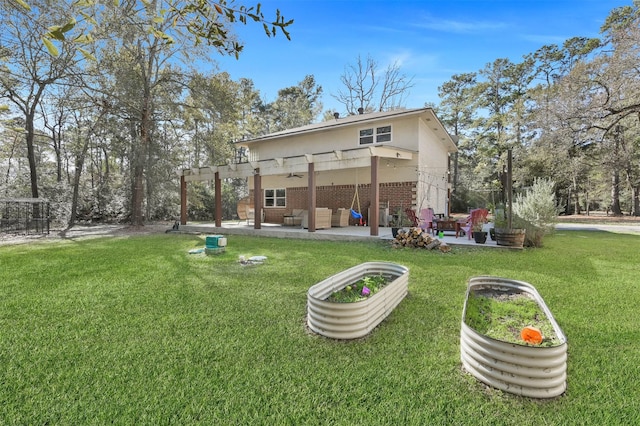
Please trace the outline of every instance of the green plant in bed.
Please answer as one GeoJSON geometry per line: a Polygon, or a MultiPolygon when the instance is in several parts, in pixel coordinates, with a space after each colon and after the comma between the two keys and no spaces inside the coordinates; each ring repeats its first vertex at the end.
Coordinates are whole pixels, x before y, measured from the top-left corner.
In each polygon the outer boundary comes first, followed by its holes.
{"type": "Polygon", "coordinates": [[[392,277],[381,274],[378,275],[374,275],[366,276],[359,280],[334,293],[327,298],[328,302],[347,303],[355,302],[366,299],[382,289],[391,281],[392,277]]]}
{"type": "Polygon", "coordinates": [[[536,301],[525,294],[520,293],[498,294],[480,294],[473,292],[469,294],[464,322],[478,332],[494,339],[510,343],[527,344],[521,337],[521,332],[524,327],[535,327],[541,331],[543,338],[542,343],[534,346],[550,347],[560,344],[552,325],[536,301]]]}

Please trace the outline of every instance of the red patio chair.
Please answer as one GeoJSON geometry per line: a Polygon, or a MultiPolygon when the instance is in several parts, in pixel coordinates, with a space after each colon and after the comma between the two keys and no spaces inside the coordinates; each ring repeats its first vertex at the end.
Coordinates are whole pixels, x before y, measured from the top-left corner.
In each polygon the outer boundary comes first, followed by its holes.
{"type": "Polygon", "coordinates": [[[406,209],[405,210],[405,215],[406,213],[408,220],[412,222],[412,226],[415,227],[419,227],[420,225],[420,221],[413,210],[409,208],[408,208],[406,209]]]}
{"type": "Polygon", "coordinates": [[[488,210],[480,208],[471,210],[470,215],[466,218],[464,223],[460,227],[467,235],[470,240],[473,228],[474,224],[482,224],[487,223],[488,214],[489,214],[488,210]]]}

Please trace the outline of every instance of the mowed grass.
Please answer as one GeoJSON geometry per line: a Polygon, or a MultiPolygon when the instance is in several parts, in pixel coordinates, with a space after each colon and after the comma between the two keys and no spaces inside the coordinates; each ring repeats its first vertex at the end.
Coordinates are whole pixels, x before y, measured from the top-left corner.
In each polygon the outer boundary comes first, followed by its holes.
{"type": "Polygon", "coordinates": [[[217,256],[190,255],[187,250],[204,247],[204,236],[166,234],[125,238],[107,238],[0,247],[0,424],[139,424],[390,425],[421,425],[444,424],[584,425],[639,424],[638,383],[640,376],[640,236],[593,232],[563,232],[547,238],[543,248],[519,251],[453,248],[449,254],[409,249],[393,249],[382,243],[350,243],[229,236],[227,252],[217,256]],[[474,275],[493,275],[527,281],[537,288],[568,338],[568,389],[565,395],[551,400],[530,400],[487,388],[461,369],[459,348],[460,324],[467,280],[474,275]],[[393,261],[410,267],[409,296],[368,337],[354,341],[336,341],[312,334],[305,327],[306,291],[315,283],[346,268],[371,260],[393,261]],[[264,265],[244,266],[238,263],[238,256],[267,255],[264,265]]]}

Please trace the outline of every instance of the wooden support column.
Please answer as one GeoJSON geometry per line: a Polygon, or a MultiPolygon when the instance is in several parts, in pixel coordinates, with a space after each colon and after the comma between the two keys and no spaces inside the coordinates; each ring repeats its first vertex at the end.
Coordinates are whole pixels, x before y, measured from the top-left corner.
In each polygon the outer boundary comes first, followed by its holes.
{"type": "Polygon", "coordinates": [[[371,156],[371,180],[370,197],[371,201],[370,212],[370,216],[368,219],[370,230],[370,236],[379,236],[379,197],[380,191],[379,187],[378,174],[379,156],[371,156]]]}
{"type": "Polygon", "coordinates": [[[183,174],[180,178],[180,223],[182,225],[186,225],[187,219],[187,187],[185,177],[183,174]]]}
{"type": "Polygon", "coordinates": [[[222,196],[221,181],[220,177],[219,172],[215,172],[214,184],[215,192],[215,227],[222,227],[222,196]]]}
{"type": "Polygon", "coordinates": [[[507,184],[506,188],[507,192],[507,197],[508,213],[507,217],[508,229],[512,229],[512,198],[513,194],[512,183],[512,150],[508,148],[507,153],[508,156],[507,161],[507,184]]]}
{"type": "Polygon", "coordinates": [[[316,219],[315,215],[316,205],[316,187],[315,170],[315,166],[313,162],[308,164],[308,232],[316,232],[316,219]]]}
{"type": "Polygon", "coordinates": [[[262,209],[262,194],[261,181],[260,168],[254,170],[254,229],[261,229],[262,209]]]}

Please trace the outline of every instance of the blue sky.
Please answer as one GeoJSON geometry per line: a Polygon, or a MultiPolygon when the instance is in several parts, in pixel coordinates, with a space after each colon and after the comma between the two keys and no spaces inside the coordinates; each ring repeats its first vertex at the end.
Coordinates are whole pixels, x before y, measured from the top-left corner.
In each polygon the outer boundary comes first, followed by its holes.
{"type": "MultiPolygon", "coordinates": [[[[405,105],[410,108],[422,107],[427,102],[438,103],[437,88],[455,74],[478,71],[497,58],[508,58],[514,62],[520,62],[525,54],[533,52],[545,44],[559,44],[574,36],[598,37],[600,27],[613,8],[631,4],[632,0],[411,0],[262,0],[262,10],[267,18],[272,18],[278,8],[286,19],[294,19],[294,24],[289,27],[291,42],[280,34],[275,38],[267,38],[261,26],[252,23],[236,27],[236,32],[246,46],[238,61],[232,57],[216,57],[220,71],[228,71],[234,79],[251,78],[267,103],[275,100],[279,89],[295,85],[307,75],[312,73],[323,88],[323,111],[329,109],[344,113],[344,108],[330,96],[341,88],[340,77],[348,65],[355,64],[358,54],[364,59],[370,54],[383,68],[397,60],[403,73],[414,78],[414,85],[405,105]]],[[[251,0],[244,0],[242,4],[256,4],[251,0]]]]}

